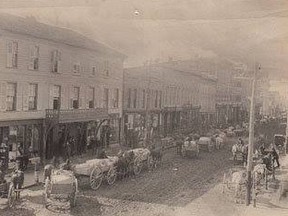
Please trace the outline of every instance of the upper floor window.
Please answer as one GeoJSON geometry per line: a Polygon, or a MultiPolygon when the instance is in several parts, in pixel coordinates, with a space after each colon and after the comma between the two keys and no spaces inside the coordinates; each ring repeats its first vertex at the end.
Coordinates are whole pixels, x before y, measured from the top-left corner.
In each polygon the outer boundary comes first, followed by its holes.
{"type": "Polygon", "coordinates": [[[51,57],[52,63],[52,72],[58,73],[59,71],[59,66],[61,59],[61,52],[58,50],[54,50],[52,53],[52,59],[51,57]]]}
{"type": "Polygon", "coordinates": [[[134,89],[134,90],[133,94],[134,92],[133,97],[133,108],[136,108],[137,106],[137,89],[134,89]]]}
{"type": "Polygon", "coordinates": [[[156,109],[158,105],[158,90],[156,90],[155,93],[155,105],[154,103],[156,109]]]}
{"type": "Polygon", "coordinates": [[[73,73],[78,74],[80,73],[81,69],[80,63],[74,63],[73,68],[73,73]]]}
{"type": "Polygon", "coordinates": [[[108,88],[104,88],[103,102],[104,108],[108,108],[109,98],[109,89],[108,88]]]}
{"type": "Polygon", "coordinates": [[[61,94],[61,87],[57,85],[54,85],[53,88],[53,109],[56,110],[60,109],[61,105],[60,107],[61,104],[60,102],[61,94]]]}
{"type": "Polygon", "coordinates": [[[36,110],[37,108],[37,99],[38,85],[36,84],[29,84],[29,97],[28,95],[29,99],[28,97],[29,102],[29,106],[28,109],[31,110],[36,110]]]}
{"type": "Polygon", "coordinates": [[[39,68],[39,46],[35,45],[36,46],[31,46],[30,49],[30,59],[29,66],[28,66],[30,70],[38,70],[39,68]]]}
{"type": "Polygon", "coordinates": [[[146,100],[146,91],[147,90],[143,89],[142,94],[142,108],[145,108],[146,100]]]}
{"type": "Polygon", "coordinates": [[[97,71],[97,70],[96,66],[93,66],[92,69],[92,75],[95,76],[97,71]]]}
{"type": "Polygon", "coordinates": [[[17,67],[18,59],[18,42],[14,41],[11,41],[7,43],[7,67],[11,68],[15,68],[17,67]]]}
{"type": "Polygon", "coordinates": [[[79,109],[79,102],[80,88],[78,87],[74,87],[73,90],[72,106],[73,109],[79,109]]]}
{"type": "Polygon", "coordinates": [[[15,83],[7,83],[7,87],[6,102],[6,110],[9,111],[15,111],[16,109],[16,98],[17,88],[17,84],[15,83]]]}
{"type": "Polygon", "coordinates": [[[94,104],[95,92],[95,88],[91,87],[90,86],[88,95],[89,103],[89,108],[94,108],[94,104]]]}
{"type": "Polygon", "coordinates": [[[114,93],[113,104],[113,108],[118,108],[119,106],[119,90],[117,87],[115,90],[114,88],[114,93]]]}
{"type": "Polygon", "coordinates": [[[131,108],[131,88],[128,89],[128,93],[127,106],[129,108],[131,108]]]}
{"type": "Polygon", "coordinates": [[[103,71],[105,76],[109,76],[110,72],[110,65],[108,60],[107,60],[105,61],[104,62],[104,71],[103,71]]]}

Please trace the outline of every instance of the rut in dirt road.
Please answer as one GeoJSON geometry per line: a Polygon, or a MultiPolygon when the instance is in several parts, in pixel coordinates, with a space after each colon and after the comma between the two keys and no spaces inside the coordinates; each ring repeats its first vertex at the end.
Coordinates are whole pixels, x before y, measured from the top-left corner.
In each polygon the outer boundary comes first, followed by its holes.
{"type": "Polygon", "coordinates": [[[222,180],[223,172],[234,165],[229,159],[231,156],[231,150],[230,145],[226,145],[223,149],[215,151],[211,153],[205,152],[201,152],[199,159],[191,158],[183,158],[175,153],[174,148],[165,153],[161,167],[149,172],[145,170],[142,174],[136,177],[126,179],[119,181],[113,186],[105,186],[96,191],[86,190],[83,191],[84,195],[92,195],[115,199],[153,203],[179,206],[183,206],[202,195],[222,180]]]}

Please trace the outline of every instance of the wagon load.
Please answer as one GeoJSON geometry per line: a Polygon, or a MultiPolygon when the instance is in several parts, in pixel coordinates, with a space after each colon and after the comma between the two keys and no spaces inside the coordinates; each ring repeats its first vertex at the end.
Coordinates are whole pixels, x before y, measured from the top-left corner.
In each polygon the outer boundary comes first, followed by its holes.
{"type": "Polygon", "coordinates": [[[74,169],[73,169],[76,175],[90,175],[90,174],[95,167],[99,167],[102,171],[102,172],[106,172],[118,162],[118,157],[114,156],[116,157],[109,157],[106,159],[96,159],[88,160],[84,163],[75,165],[74,169]]]}
{"type": "Polygon", "coordinates": [[[110,157],[102,159],[96,159],[88,160],[84,163],[75,165],[73,168],[73,170],[78,179],[80,179],[83,177],[89,177],[90,181],[90,187],[94,190],[96,190],[101,186],[103,179],[106,179],[108,184],[111,185],[115,183],[117,177],[116,166],[117,161],[118,162],[119,158],[115,156],[114,157],[110,157]]]}

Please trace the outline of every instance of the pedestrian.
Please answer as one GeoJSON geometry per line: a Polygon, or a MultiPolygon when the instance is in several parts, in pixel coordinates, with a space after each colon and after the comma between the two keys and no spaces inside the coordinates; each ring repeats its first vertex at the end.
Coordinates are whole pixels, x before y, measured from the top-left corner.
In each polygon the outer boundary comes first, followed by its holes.
{"type": "Polygon", "coordinates": [[[276,160],[277,166],[276,165],[277,168],[280,167],[279,158],[279,156],[275,148],[273,146],[272,151],[273,163],[273,167],[276,160]]]}

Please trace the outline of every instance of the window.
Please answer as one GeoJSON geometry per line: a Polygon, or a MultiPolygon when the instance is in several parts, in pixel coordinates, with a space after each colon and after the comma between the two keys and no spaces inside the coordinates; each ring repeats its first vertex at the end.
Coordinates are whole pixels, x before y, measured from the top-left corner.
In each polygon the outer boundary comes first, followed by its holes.
{"type": "Polygon", "coordinates": [[[80,88],[78,87],[74,87],[73,90],[72,106],[73,109],[79,109],[79,98],[80,88]]]}
{"type": "Polygon", "coordinates": [[[61,87],[57,85],[56,84],[53,88],[53,109],[56,110],[60,109],[61,105],[60,101],[61,91],[61,87]]]}
{"type": "Polygon", "coordinates": [[[29,102],[29,106],[28,109],[31,110],[36,110],[37,108],[37,97],[38,85],[36,84],[29,84],[29,97],[28,95],[29,99],[28,97],[29,102]]]}
{"type": "Polygon", "coordinates": [[[128,89],[128,94],[127,107],[130,108],[131,108],[131,88],[128,89]]]}
{"type": "Polygon", "coordinates": [[[104,88],[104,95],[103,100],[104,108],[108,108],[109,96],[109,89],[108,88],[104,88]]]}
{"type": "Polygon", "coordinates": [[[6,110],[9,111],[15,111],[16,109],[16,100],[17,84],[15,83],[7,83],[7,88],[6,105],[7,105],[6,110]]]}
{"type": "Polygon", "coordinates": [[[92,86],[91,88],[90,86],[88,95],[89,101],[89,108],[94,108],[94,102],[95,94],[95,90],[92,86]]]}
{"type": "Polygon", "coordinates": [[[155,93],[155,105],[154,103],[156,109],[158,105],[158,90],[156,90],[155,93]]]}
{"type": "Polygon", "coordinates": [[[115,90],[114,88],[114,93],[113,104],[113,108],[118,108],[119,106],[119,90],[117,87],[115,90]]]}
{"type": "Polygon", "coordinates": [[[78,74],[79,74],[81,69],[80,64],[81,63],[75,63],[73,66],[73,73],[78,74]]]}
{"type": "Polygon", "coordinates": [[[96,66],[93,66],[92,69],[92,75],[95,76],[96,74],[96,70],[97,72],[96,66]]]}
{"type": "Polygon", "coordinates": [[[110,69],[109,65],[109,61],[106,60],[104,63],[104,71],[103,71],[105,76],[109,76],[109,69],[110,69]]]}
{"type": "Polygon", "coordinates": [[[11,68],[15,68],[17,67],[18,55],[18,42],[12,41],[10,42],[8,42],[7,47],[7,67],[11,68]]]}
{"type": "Polygon", "coordinates": [[[136,108],[137,106],[137,89],[134,89],[133,100],[133,108],[136,108]]]}
{"type": "Polygon", "coordinates": [[[159,91],[159,108],[163,107],[162,106],[162,91],[159,91]]]}
{"type": "Polygon", "coordinates": [[[143,89],[142,94],[142,108],[145,108],[146,98],[146,93],[145,89],[143,89]]]}
{"type": "Polygon", "coordinates": [[[57,50],[54,50],[52,53],[52,60],[51,58],[52,62],[52,72],[58,73],[59,71],[59,66],[61,59],[61,52],[57,50]]]}
{"type": "Polygon", "coordinates": [[[35,45],[36,46],[31,46],[30,49],[30,58],[29,69],[32,70],[38,70],[39,68],[39,46],[35,45]]]}

